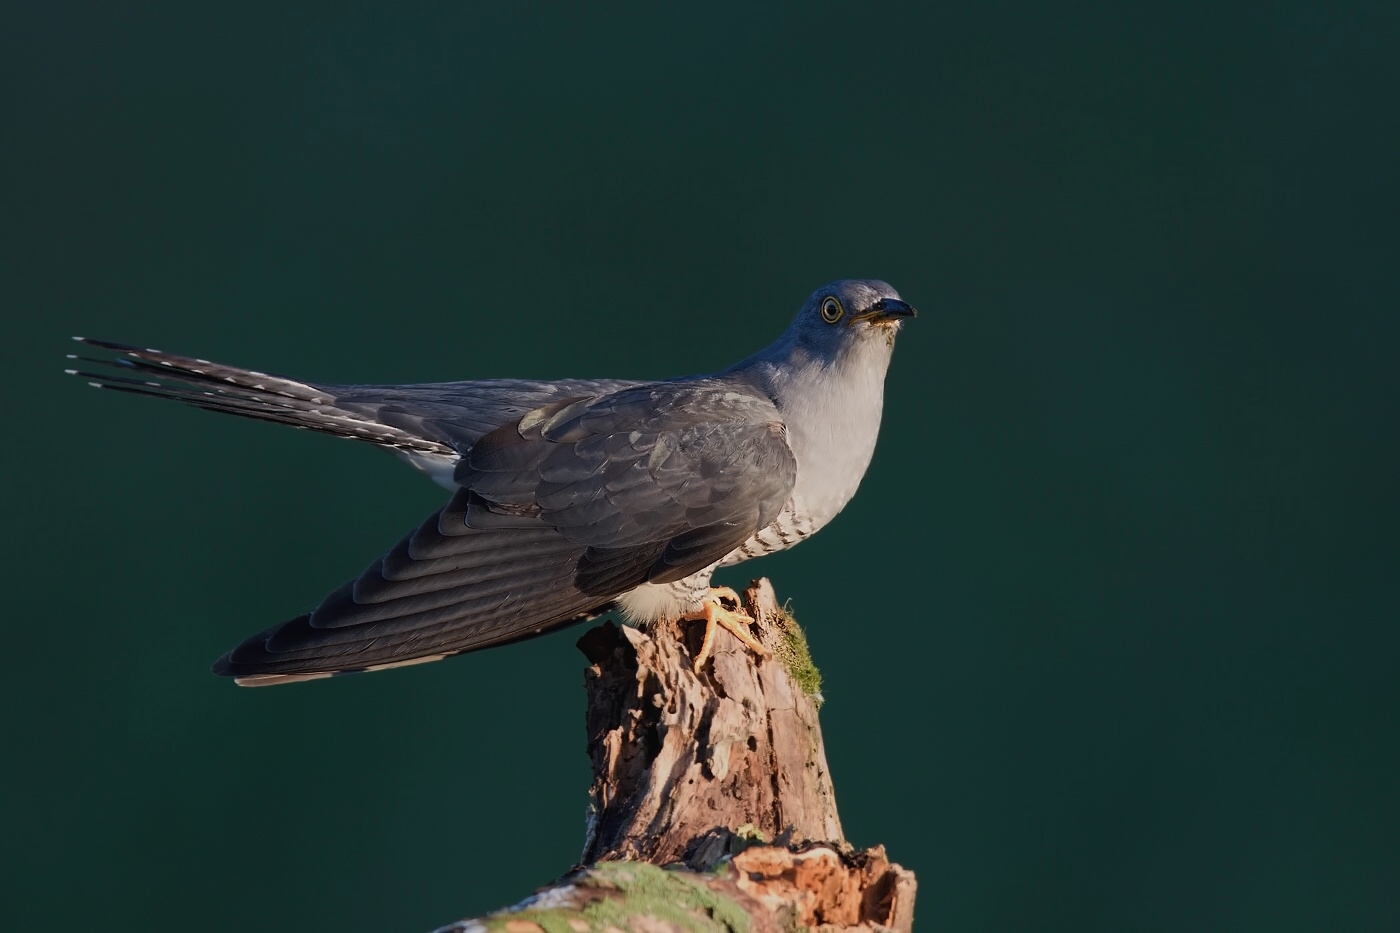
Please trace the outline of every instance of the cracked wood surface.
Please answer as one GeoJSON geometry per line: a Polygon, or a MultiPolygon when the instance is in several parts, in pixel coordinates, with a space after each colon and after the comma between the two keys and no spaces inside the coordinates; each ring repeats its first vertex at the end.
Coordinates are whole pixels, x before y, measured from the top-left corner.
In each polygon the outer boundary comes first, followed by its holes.
{"type": "Polygon", "coordinates": [[[586,671],[588,748],[594,770],[587,835],[579,868],[512,908],[441,928],[454,933],[786,933],[798,930],[911,930],[916,882],[912,873],[889,861],[882,847],[856,852],[844,840],[817,715],[818,701],[798,684],[815,684],[815,669],[803,670],[792,649],[801,632],[779,607],[768,580],[758,580],[744,592],[744,605],[756,621],[753,634],[775,657],[763,660],[726,633],[718,633],[713,657],[696,673],[691,662],[701,640],[703,623],[660,623],[643,630],[606,623],[587,632],[578,643],[591,665],[586,671]]]}
{"type": "MultiPolygon", "coordinates": [[[[787,844],[810,842],[844,843],[814,699],[803,693],[780,660],[762,660],[724,632],[718,634],[713,658],[697,673],[691,667],[692,652],[698,645],[703,623],[658,623],[645,631],[606,624],[586,633],[579,645],[592,664],[585,675],[588,698],[587,732],[594,773],[590,830],[582,862],[629,858],[657,863],[684,862],[696,868],[715,860],[715,846],[742,827],[787,844]]],[[[759,620],[757,639],[777,656],[781,656],[783,632],[777,623],[779,609],[771,586],[765,579],[748,587],[744,607],[759,620]]]]}

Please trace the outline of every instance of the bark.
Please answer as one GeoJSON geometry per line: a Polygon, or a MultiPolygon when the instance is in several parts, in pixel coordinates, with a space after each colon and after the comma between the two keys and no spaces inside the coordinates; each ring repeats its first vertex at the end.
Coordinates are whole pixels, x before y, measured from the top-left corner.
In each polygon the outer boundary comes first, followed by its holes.
{"type": "Polygon", "coordinates": [[[441,929],[461,933],[745,933],[819,928],[910,931],[915,889],[914,874],[889,862],[881,847],[856,853],[843,838],[818,720],[819,680],[797,623],[779,607],[768,580],[759,580],[744,592],[745,608],[758,620],[752,632],[774,656],[763,660],[726,632],[718,632],[713,657],[696,673],[691,666],[704,623],[661,623],[645,631],[606,623],[587,632],[578,644],[590,663],[586,673],[588,747],[594,770],[587,835],[580,867],[513,908],[441,929]]]}

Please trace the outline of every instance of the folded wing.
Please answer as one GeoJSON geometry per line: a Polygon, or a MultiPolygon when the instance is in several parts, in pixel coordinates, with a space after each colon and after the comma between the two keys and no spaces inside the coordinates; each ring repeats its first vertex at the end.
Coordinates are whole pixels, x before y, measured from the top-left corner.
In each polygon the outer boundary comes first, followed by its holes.
{"type": "Polygon", "coordinates": [[[219,659],[214,670],[249,684],[274,683],[417,663],[522,639],[593,617],[607,609],[616,597],[642,583],[668,583],[707,568],[773,521],[790,495],[796,472],[779,413],[765,396],[718,379],[630,386],[611,393],[555,401],[485,433],[464,451],[454,476],[460,488],[448,505],[312,612],[258,634],[219,659]]]}

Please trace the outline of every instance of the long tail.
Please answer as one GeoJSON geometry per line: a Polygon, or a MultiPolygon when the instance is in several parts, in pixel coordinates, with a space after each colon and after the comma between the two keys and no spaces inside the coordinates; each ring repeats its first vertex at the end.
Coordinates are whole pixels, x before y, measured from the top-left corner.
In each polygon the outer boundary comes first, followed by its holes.
{"type": "Polygon", "coordinates": [[[305,382],[198,359],[89,338],[74,337],[80,344],[113,354],[100,356],[68,355],[70,359],[94,368],[70,368],[66,372],[88,380],[93,387],[179,401],[199,408],[307,429],[341,437],[365,441],[403,452],[455,458],[457,452],[448,445],[337,405],[337,393],[346,387],[305,382]]]}

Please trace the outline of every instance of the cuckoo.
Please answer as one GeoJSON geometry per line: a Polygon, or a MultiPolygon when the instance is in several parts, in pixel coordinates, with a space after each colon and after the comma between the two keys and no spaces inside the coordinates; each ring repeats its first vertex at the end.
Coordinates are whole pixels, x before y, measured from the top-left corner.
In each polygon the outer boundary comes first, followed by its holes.
{"type": "Polygon", "coordinates": [[[854,495],[874,452],[895,334],[914,311],[886,282],[842,279],[810,295],[786,331],[769,347],[715,374],[646,382],[615,379],[485,380],[409,385],[342,385],[297,380],[104,341],[75,338],[95,351],[67,371],[100,388],[178,400],[198,407],[364,441],[389,450],[452,492],[448,503],[362,572],[308,612],[251,636],[213,663],[213,671],[245,685],[269,685],[417,664],[528,638],[616,610],[635,625],[662,619],[705,619],[705,637],[693,663],[700,669],[719,625],[760,652],[732,590],[709,586],[714,569],[793,546],[828,523],[854,495]]]}

